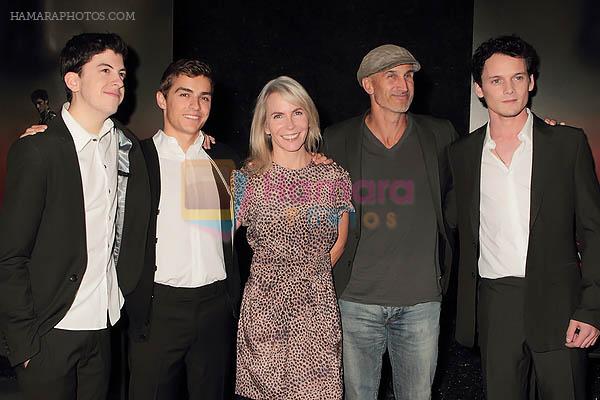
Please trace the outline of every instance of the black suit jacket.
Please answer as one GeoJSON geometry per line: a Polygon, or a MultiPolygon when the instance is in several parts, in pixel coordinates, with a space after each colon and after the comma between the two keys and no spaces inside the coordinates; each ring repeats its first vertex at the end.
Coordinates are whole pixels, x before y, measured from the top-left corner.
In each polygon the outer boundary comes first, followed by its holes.
{"type": "MultiPolygon", "coordinates": [[[[152,138],[141,141],[142,148],[146,162],[150,184],[151,211],[147,234],[147,243],[144,261],[144,268],[139,284],[135,290],[126,296],[125,305],[129,319],[130,339],[137,341],[146,341],[150,330],[150,316],[156,267],[157,217],[160,211],[159,207],[161,191],[160,172],[160,164],[157,151],[152,138]]],[[[222,243],[227,277],[226,281],[227,293],[231,304],[233,316],[237,318],[241,294],[241,285],[237,257],[231,236],[223,234],[222,243]]],[[[227,183],[238,161],[226,145],[222,144],[213,145],[213,149],[207,151],[213,159],[227,183]]],[[[222,210],[228,210],[230,219],[224,218],[221,222],[221,229],[222,233],[231,232],[232,227],[231,208],[231,199],[213,166],[213,172],[217,185],[222,210]]]]}
{"type": "MultiPolygon", "coordinates": [[[[73,139],[61,117],[57,116],[50,122],[46,132],[20,139],[12,145],[8,157],[8,169],[4,204],[0,213],[0,329],[3,341],[2,350],[8,357],[13,366],[38,354],[40,338],[63,318],[73,302],[87,265],[86,230],[83,191],[78,160],[73,139]]],[[[136,287],[142,268],[149,208],[148,181],[144,160],[137,139],[120,125],[114,124],[120,131],[117,135],[126,137],[131,143],[128,153],[129,171],[119,170],[120,179],[127,178],[125,208],[117,267],[119,286],[125,295],[136,287]]]]}
{"type": "MultiPolygon", "coordinates": [[[[593,158],[584,133],[579,129],[562,126],[550,127],[534,116],[533,131],[533,161],[532,165],[529,244],[527,254],[525,283],[526,287],[525,310],[507,310],[507,312],[524,312],[526,337],[533,351],[545,351],[564,348],[566,332],[570,318],[600,327],[600,190],[594,168],[593,158]],[[579,232],[582,250],[580,260],[575,232],[579,232]]],[[[450,225],[457,225],[460,245],[456,331],[457,341],[471,347],[475,340],[479,245],[479,222],[481,159],[486,125],[460,140],[450,148],[450,161],[454,182],[453,204],[455,212],[447,211],[450,225]]]]}
{"type": "MultiPolygon", "coordinates": [[[[450,172],[447,160],[447,148],[458,136],[453,126],[449,121],[428,116],[409,113],[417,133],[422,150],[437,221],[441,270],[438,271],[443,291],[447,291],[452,261],[452,248],[443,215],[443,206],[450,187],[450,172]]],[[[348,171],[353,183],[361,180],[363,127],[366,114],[347,120],[327,128],[324,133],[322,151],[348,171]]],[[[353,262],[360,237],[362,214],[362,204],[354,204],[356,212],[351,218],[348,240],[343,254],[333,270],[337,296],[341,296],[350,279],[353,262]]]]}

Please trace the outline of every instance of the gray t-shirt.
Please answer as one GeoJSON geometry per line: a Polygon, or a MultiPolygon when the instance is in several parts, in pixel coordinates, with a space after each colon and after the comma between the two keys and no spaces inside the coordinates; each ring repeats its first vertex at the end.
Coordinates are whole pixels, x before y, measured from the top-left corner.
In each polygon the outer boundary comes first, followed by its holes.
{"type": "Polygon", "coordinates": [[[408,306],[424,302],[441,300],[441,291],[437,276],[437,224],[430,188],[418,135],[409,117],[407,129],[399,142],[390,149],[385,148],[364,123],[362,157],[362,182],[354,182],[355,200],[362,203],[362,214],[361,235],[353,265],[351,278],[341,297],[345,300],[368,304],[375,304],[387,306],[408,306]]]}

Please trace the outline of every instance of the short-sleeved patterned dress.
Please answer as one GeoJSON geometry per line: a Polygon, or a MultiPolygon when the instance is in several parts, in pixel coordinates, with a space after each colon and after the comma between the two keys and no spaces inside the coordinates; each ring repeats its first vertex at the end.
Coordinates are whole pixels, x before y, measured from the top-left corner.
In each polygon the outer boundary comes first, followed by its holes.
{"type": "Polygon", "coordinates": [[[338,165],[316,165],[312,163],[298,170],[290,170],[274,163],[266,173],[249,175],[244,169],[233,172],[232,181],[236,221],[247,227],[247,239],[254,253],[243,297],[237,339],[237,361],[236,394],[256,400],[313,400],[333,400],[342,398],[341,329],[339,314],[332,278],[332,269],[329,252],[336,240],[338,220],[342,213],[354,211],[351,202],[351,183],[348,173],[338,165]]]}

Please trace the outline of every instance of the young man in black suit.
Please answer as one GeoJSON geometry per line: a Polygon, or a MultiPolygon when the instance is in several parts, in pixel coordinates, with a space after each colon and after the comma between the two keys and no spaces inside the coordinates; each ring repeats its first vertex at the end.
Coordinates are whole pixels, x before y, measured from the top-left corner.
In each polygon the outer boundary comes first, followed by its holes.
{"type": "Polygon", "coordinates": [[[450,148],[449,157],[454,183],[455,207],[448,207],[447,216],[452,225],[457,224],[460,244],[456,338],[461,343],[472,347],[478,332],[488,399],[527,399],[532,373],[540,399],[585,399],[585,349],[595,344],[599,334],[600,319],[600,190],[589,145],[582,130],[564,126],[548,126],[526,107],[537,76],[538,55],[529,44],[514,35],[489,39],[475,51],[473,58],[473,77],[477,96],[484,101],[489,113],[489,123],[457,142],[450,148]]]}
{"type": "Polygon", "coordinates": [[[144,271],[139,285],[125,300],[130,323],[130,375],[129,400],[161,400],[182,398],[216,400],[232,399],[233,394],[234,348],[236,329],[236,317],[240,296],[240,280],[232,239],[233,232],[229,178],[236,165],[231,153],[227,153],[225,144],[217,144],[208,152],[202,146],[205,135],[201,130],[210,114],[213,92],[213,76],[211,68],[203,62],[192,59],[181,59],[170,64],[164,72],[156,97],[158,105],[163,112],[163,127],[151,138],[141,142],[147,165],[151,191],[151,214],[144,271]],[[187,376],[187,388],[181,384],[181,376],[187,376]]]}
{"type": "Polygon", "coordinates": [[[60,54],[61,70],[69,102],[64,105],[59,116],[51,121],[45,133],[19,139],[9,151],[5,202],[0,214],[0,329],[3,341],[2,349],[16,369],[18,381],[27,399],[105,399],[109,382],[110,348],[108,328],[119,320],[123,299],[137,284],[142,270],[149,213],[148,177],[141,149],[135,137],[110,118],[123,100],[124,92],[126,44],[115,34],[86,33],[71,38],[60,54]]]}

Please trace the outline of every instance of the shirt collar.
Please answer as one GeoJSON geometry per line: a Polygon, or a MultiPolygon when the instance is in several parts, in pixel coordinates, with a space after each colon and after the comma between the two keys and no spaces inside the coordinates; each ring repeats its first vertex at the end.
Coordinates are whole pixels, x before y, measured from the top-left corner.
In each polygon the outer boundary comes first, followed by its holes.
{"type": "Polygon", "coordinates": [[[101,139],[108,134],[114,132],[114,122],[109,118],[105,120],[102,127],[101,127],[99,135],[95,135],[90,133],[78,123],[68,110],[71,103],[67,102],[62,105],[61,115],[74,141],[76,151],[79,152],[93,139],[101,139]]]}
{"type": "MultiPolygon", "coordinates": [[[[526,107],[526,111],[528,115],[526,122],[517,136],[520,141],[527,144],[531,144],[533,136],[533,115],[530,110],[526,107]]],[[[491,138],[490,131],[490,126],[489,121],[486,127],[486,132],[484,142],[484,147],[490,149],[495,149],[496,145],[495,141],[491,138]]]]}
{"type": "Polygon", "coordinates": [[[205,152],[202,146],[204,139],[204,133],[201,131],[192,145],[188,148],[187,153],[184,153],[175,137],[167,135],[162,129],[159,129],[153,138],[156,148],[163,157],[180,159],[186,157],[194,159],[205,154],[205,152]]]}

